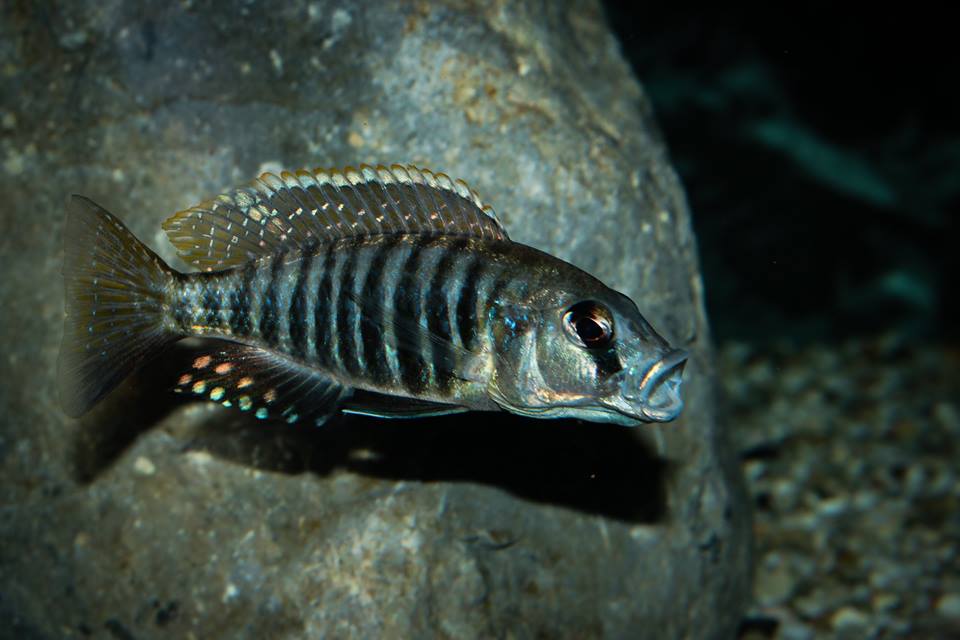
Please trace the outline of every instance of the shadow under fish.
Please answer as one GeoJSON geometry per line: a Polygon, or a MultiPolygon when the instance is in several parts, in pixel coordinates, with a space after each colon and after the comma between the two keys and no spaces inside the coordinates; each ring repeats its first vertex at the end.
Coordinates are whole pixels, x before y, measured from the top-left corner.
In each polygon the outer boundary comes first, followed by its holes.
{"type": "MultiPolygon", "coordinates": [[[[184,440],[184,451],[204,451],[217,458],[264,471],[294,475],[306,473],[325,477],[341,469],[372,478],[401,481],[471,483],[496,487],[528,501],[553,505],[636,524],[656,524],[666,517],[666,489],[671,466],[631,431],[612,425],[601,425],[572,420],[532,421],[522,417],[483,412],[418,421],[385,421],[363,416],[335,415],[321,430],[305,425],[266,424],[227,409],[205,415],[201,425],[190,429],[184,440]]],[[[143,434],[193,398],[156,392],[170,386],[171,376],[195,359],[203,346],[179,343],[161,358],[142,368],[82,419],[82,428],[74,431],[74,461],[77,480],[84,484],[94,482],[143,434]]]]}

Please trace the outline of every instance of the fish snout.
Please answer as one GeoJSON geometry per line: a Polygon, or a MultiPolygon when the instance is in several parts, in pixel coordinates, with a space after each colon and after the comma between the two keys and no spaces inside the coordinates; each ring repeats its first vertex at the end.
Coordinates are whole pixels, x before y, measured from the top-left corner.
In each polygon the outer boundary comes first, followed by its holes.
{"type": "Polygon", "coordinates": [[[686,350],[676,349],[669,352],[645,371],[637,384],[631,384],[630,400],[647,421],[666,422],[675,419],[683,409],[684,404],[681,394],[682,374],[689,355],[686,350]]]}

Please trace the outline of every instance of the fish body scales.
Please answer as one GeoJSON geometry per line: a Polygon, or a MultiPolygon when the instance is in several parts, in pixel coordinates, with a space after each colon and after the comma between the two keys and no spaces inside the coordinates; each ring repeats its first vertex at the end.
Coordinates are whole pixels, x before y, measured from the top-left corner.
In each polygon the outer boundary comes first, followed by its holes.
{"type": "Polygon", "coordinates": [[[294,254],[283,253],[225,272],[189,274],[183,277],[172,308],[179,329],[194,336],[228,338],[271,350],[321,371],[349,386],[408,397],[486,405],[478,372],[484,372],[495,339],[491,318],[500,299],[509,293],[520,294],[526,287],[493,259],[488,241],[442,236],[385,235],[354,238],[307,248],[294,254]],[[423,339],[423,335],[437,335],[441,340],[423,339]]]}

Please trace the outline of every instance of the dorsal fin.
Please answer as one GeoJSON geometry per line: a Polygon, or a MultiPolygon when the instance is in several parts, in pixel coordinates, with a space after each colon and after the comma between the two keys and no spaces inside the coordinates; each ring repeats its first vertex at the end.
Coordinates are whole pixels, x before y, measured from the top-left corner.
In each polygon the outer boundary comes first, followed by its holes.
{"type": "Polygon", "coordinates": [[[279,176],[266,172],[250,185],[177,213],[162,225],[183,260],[207,271],[234,267],[261,256],[272,254],[282,248],[293,249],[352,236],[402,233],[470,236],[498,240],[509,239],[494,212],[465,182],[410,165],[376,166],[361,165],[360,169],[323,170],[284,172],[279,176]]]}

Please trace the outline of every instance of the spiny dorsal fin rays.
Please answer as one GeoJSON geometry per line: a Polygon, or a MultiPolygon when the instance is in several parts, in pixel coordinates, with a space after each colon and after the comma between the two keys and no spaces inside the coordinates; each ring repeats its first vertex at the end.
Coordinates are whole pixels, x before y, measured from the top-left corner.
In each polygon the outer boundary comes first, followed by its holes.
{"type": "Polygon", "coordinates": [[[352,236],[408,233],[412,234],[472,236],[494,240],[507,240],[508,236],[494,213],[465,182],[410,165],[375,166],[362,165],[358,168],[304,170],[262,175],[250,185],[177,213],[163,224],[169,239],[184,260],[207,271],[230,268],[280,250],[303,248],[313,243],[333,241],[352,236]]]}

